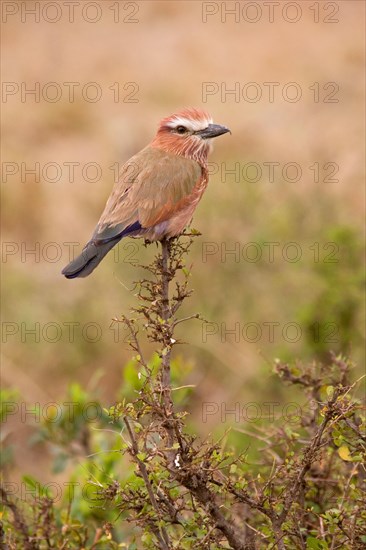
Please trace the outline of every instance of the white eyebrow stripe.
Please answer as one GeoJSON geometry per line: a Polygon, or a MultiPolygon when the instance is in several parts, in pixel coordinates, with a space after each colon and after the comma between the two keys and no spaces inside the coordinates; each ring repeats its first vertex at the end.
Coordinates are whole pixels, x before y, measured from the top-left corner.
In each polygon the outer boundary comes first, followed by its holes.
{"type": "Polygon", "coordinates": [[[197,131],[205,129],[208,125],[212,123],[212,118],[198,121],[196,120],[188,119],[181,117],[174,117],[172,120],[167,123],[167,127],[168,126],[172,128],[175,128],[180,125],[186,126],[189,130],[193,131],[197,131]]]}

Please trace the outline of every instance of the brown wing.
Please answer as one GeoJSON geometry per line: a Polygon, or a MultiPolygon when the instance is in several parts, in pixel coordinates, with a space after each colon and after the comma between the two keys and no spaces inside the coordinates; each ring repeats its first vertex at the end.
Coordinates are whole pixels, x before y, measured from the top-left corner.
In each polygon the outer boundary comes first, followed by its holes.
{"type": "Polygon", "coordinates": [[[132,158],[123,166],[119,180],[115,185],[94,233],[93,239],[98,241],[113,239],[128,231],[132,226],[135,230],[139,227],[147,228],[168,219],[188,202],[195,187],[199,182],[202,174],[202,170],[199,164],[195,161],[171,154],[159,149],[148,146],[132,158]]]}

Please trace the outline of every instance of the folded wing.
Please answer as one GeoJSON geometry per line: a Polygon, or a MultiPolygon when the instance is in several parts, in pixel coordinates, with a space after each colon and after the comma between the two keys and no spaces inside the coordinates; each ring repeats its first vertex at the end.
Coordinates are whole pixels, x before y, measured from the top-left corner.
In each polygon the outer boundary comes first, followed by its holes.
{"type": "Polygon", "coordinates": [[[105,241],[129,234],[139,234],[138,223],[142,231],[168,219],[183,207],[190,199],[192,193],[200,180],[202,172],[200,165],[195,161],[174,155],[153,147],[147,147],[130,159],[122,168],[119,180],[115,185],[93,235],[92,241],[105,241]]]}

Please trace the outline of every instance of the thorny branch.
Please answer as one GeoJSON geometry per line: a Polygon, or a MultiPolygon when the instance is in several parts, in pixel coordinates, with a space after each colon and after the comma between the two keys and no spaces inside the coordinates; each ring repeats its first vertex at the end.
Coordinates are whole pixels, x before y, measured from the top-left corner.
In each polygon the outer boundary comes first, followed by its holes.
{"type": "Polygon", "coordinates": [[[14,525],[22,537],[24,546],[24,550],[34,550],[38,548],[36,541],[31,538],[29,531],[28,526],[19,507],[16,503],[12,502],[8,494],[4,488],[0,486],[1,504],[7,507],[11,510],[14,520],[14,525]]]}
{"type": "MultiPolygon", "coordinates": [[[[221,467],[214,459],[215,453],[222,450],[217,446],[206,443],[198,447],[196,440],[185,433],[182,419],[174,407],[170,372],[173,347],[178,342],[173,333],[177,326],[191,319],[201,319],[198,313],[177,319],[176,314],[183,302],[192,293],[188,288],[188,274],[183,261],[192,243],[192,235],[187,245],[182,239],[166,240],[161,243],[161,254],[157,255],[152,265],[144,267],[153,275],[153,279],[144,279],[137,284],[140,305],[132,310],[143,322],[148,339],[160,345],[159,356],[161,361],[158,373],[154,376],[143,357],[138,337],[137,320],[124,317],[123,321],[131,332],[131,348],[138,353],[139,361],[147,373],[146,381],[141,390],[137,401],[144,404],[145,409],[140,407],[137,417],[140,422],[144,419],[145,428],[136,435],[127,420],[126,424],[132,444],[132,454],[144,480],[149,497],[156,514],[156,525],[164,515],[166,522],[175,523],[187,513],[187,505],[184,498],[174,499],[169,497],[169,487],[185,488],[194,500],[205,512],[211,526],[205,538],[208,549],[211,541],[217,541],[219,532],[233,549],[242,550],[255,547],[252,536],[248,536],[248,528],[255,532],[246,519],[243,526],[233,521],[233,515],[225,513],[224,500],[231,497],[231,504],[245,505],[268,519],[275,535],[275,541],[270,547],[284,550],[286,546],[284,539],[288,533],[284,526],[293,505],[300,497],[306,483],[306,477],[326,442],[329,427],[334,419],[346,416],[347,408],[341,398],[348,390],[344,364],[338,364],[341,374],[339,386],[327,403],[323,420],[319,426],[312,417],[313,435],[294,464],[290,476],[278,455],[277,462],[268,480],[260,490],[242,489],[230,476],[221,471],[221,467]],[[153,469],[150,465],[155,457],[160,457],[167,476],[168,485],[163,492],[161,487],[154,486],[156,500],[152,499],[151,477],[153,469]],[[146,443],[152,433],[159,434],[160,440],[153,449],[147,447],[146,443]],[[273,496],[278,479],[286,480],[282,492],[273,496]],[[138,459],[139,446],[149,455],[145,462],[138,459]],[[170,285],[174,279],[176,292],[171,292],[170,285]],[[177,277],[182,271],[184,275],[183,283],[177,277]],[[146,422],[148,415],[152,420],[146,422]]],[[[285,381],[303,386],[318,402],[321,381],[307,372],[295,376],[286,364],[277,364],[277,371],[285,381]]],[[[169,540],[163,532],[160,547],[169,540]]]]}
{"type": "MultiPolygon", "coordinates": [[[[142,477],[145,483],[146,488],[152,505],[158,517],[160,517],[160,513],[158,504],[155,497],[151,484],[149,480],[147,468],[142,460],[140,460],[138,456],[139,452],[134,433],[130,426],[127,416],[125,416],[124,421],[130,437],[131,443],[131,447],[130,451],[134,459],[137,463],[142,477]]],[[[169,540],[168,535],[165,528],[162,526],[156,529],[156,536],[159,543],[159,547],[163,550],[169,550],[169,540]]]]}
{"type": "MultiPolygon", "coordinates": [[[[153,390],[141,398],[159,420],[158,430],[165,446],[159,450],[164,460],[172,482],[178,482],[180,486],[185,487],[197,501],[207,512],[215,528],[221,531],[234,549],[244,550],[246,547],[239,529],[230,521],[225,516],[215,494],[209,487],[210,475],[194,464],[197,454],[192,447],[193,440],[183,433],[182,422],[174,410],[170,370],[172,349],[178,341],[174,336],[174,330],[180,324],[191,319],[200,319],[198,314],[179,319],[176,315],[184,300],[191,292],[188,288],[188,280],[189,272],[185,268],[183,260],[193,241],[191,236],[187,245],[181,240],[162,240],[161,245],[162,252],[155,259],[152,266],[143,266],[154,276],[154,280],[144,279],[138,283],[138,298],[142,305],[132,310],[145,320],[145,327],[148,338],[161,344],[159,354],[161,361],[160,369],[155,380],[149,379],[149,383],[153,385],[153,390]],[[176,279],[179,271],[184,271],[184,282],[175,281],[175,291],[170,299],[169,293],[171,280],[176,279]]],[[[157,518],[162,517],[156,503],[152,500],[151,489],[146,467],[142,468],[142,462],[137,459],[138,449],[135,437],[131,431],[131,427],[125,417],[127,428],[131,439],[133,455],[137,462],[157,518]]],[[[129,319],[123,318],[124,323],[131,331],[131,346],[139,355],[141,364],[146,368],[146,362],[143,358],[134,325],[129,319]]],[[[179,510],[175,509],[173,516],[177,518],[179,510]]],[[[163,533],[164,543],[169,539],[163,533]]],[[[161,539],[158,544],[163,548],[161,539]]],[[[170,518],[173,512],[170,506],[170,518]]]]}

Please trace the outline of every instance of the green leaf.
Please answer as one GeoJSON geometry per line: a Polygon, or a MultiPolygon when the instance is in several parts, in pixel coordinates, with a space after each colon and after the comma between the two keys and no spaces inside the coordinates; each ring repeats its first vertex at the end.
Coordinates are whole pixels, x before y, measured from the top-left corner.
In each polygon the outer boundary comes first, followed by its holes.
{"type": "Polygon", "coordinates": [[[60,453],[55,459],[53,465],[52,472],[56,474],[64,471],[67,465],[69,459],[68,455],[64,454],[65,453],[60,453]]]}
{"type": "Polygon", "coordinates": [[[326,541],[322,541],[314,537],[309,536],[311,537],[307,537],[306,544],[306,548],[310,550],[328,550],[328,545],[326,541]]]}

